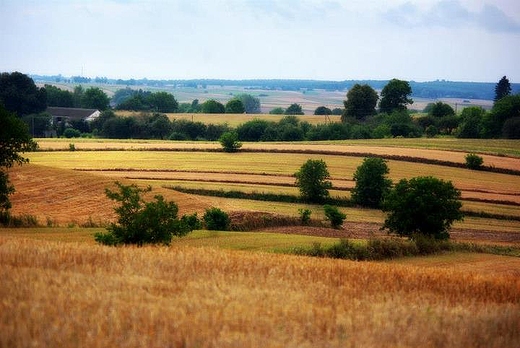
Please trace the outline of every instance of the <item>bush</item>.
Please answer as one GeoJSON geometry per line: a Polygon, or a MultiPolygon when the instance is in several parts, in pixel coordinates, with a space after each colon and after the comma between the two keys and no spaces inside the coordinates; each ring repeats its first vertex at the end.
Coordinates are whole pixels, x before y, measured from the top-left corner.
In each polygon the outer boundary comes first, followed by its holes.
{"type": "Polygon", "coordinates": [[[80,131],[73,128],[66,128],[63,133],[63,137],[64,136],[67,138],[76,138],[81,137],[81,133],[80,131]]]}
{"type": "Polygon", "coordinates": [[[310,223],[311,217],[311,210],[307,209],[299,209],[298,211],[300,216],[301,222],[303,225],[307,225],[310,223]]]}
{"type": "Polygon", "coordinates": [[[469,153],[471,154],[467,154],[465,158],[467,168],[471,169],[476,170],[482,169],[483,162],[483,158],[473,153],[469,153]]]}
{"type": "Polygon", "coordinates": [[[242,145],[242,143],[238,140],[238,136],[237,133],[233,132],[225,132],[219,139],[219,141],[222,147],[225,152],[237,152],[238,150],[242,145]]]}
{"type": "Polygon", "coordinates": [[[120,205],[114,209],[118,217],[117,222],[109,225],[106,233],[96,233],[95,240],[100,243],[107,245],[132,244],[142,245],[145,244],[169,244],[173,235],[178,236],[183,236],[191,231],[190,227],[181,220],[177,219],[178,207],[174,202],[165,201],[161,195],[155,195],[155,201],[149,202],[145,202],[141,194],[151,191],[150,187],[143,189],[133,185],[127,186],[117,182],[118,191],[111,191],[108,187],[105,191],[108,198],[120,203],[120,205]]]}
{"type": "Polygon", "coordinates": [[[326,218],[330,221],[332,227],[336,229],[339,229],[343,223],[343,222],[346,218],[346,216],[344,213],[340,212],[338,208],[334,206],[328,205],[324,205],[323,207],[325,214],[326,218]]]}
{"type": "Polygon", "coordinates": [[[229,215],[225,212],[218,208],[214,207],[212,208],[206,209],[205,213],[203,217],[204,224],[206,229],[211,230],[218,230],[225,231],[229,229],[230,221],[229,215]]]}

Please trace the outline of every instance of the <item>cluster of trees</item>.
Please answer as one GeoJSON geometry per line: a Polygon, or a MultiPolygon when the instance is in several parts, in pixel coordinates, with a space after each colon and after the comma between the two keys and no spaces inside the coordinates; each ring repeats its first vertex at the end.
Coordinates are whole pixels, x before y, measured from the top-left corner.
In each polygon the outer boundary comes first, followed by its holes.
{"type": "Polygon", "coordinates": [[[368,85],[354,85],[347,94],[347,98],[344,102],[345,109],[342,118],[343,123],[365,126],[365,136],[374,138],[394,136],[415,137],[425,135],[431,137],[441,134],[452,135],[463,138],[520,138],[520,95],[510,95],[511,89],[508,79],[505,75],[497,84],[495,88],[495,102],[493,108],[488,112],[479,107],[470,107],[464,108],[460,115],[456,115],[455,110],[448,104],[441,102],[432,103],[427,106],[424,111],[426,115],[412,117],[406,107],[414,102],[410,98],[412,91],[408,82],[395,79],[391,80],[383,89],[380,96],[368,85]],[[375,109],[379,99],[379,110],[375,109]]]}
{"type": "MultiPolygon", "coordinates": [[[[434,239],[440,240],[449,239],[449,230],[453,223],[463,218],[460,191],[456,189],[450,181],[446,181],[432,177],[417,177],[409,180],[403,179],[394,185],[387,177],[389,170],[385,160],[380,158],[368,157],[363,162],[356,170],[354,176],[355,186],[352,192],[351,201],[359,206],[380,209],[388,213],[383,228],[388,229],[390,233],[411,238],[419,235],[434,239]]],[[[303,198],[307,201],[317,203],[325,201],[329,196],[329,191],[332,187],[326,163],[322,160],[311,160],[304,163],[295,175],[297,185],[303,198]]]]}

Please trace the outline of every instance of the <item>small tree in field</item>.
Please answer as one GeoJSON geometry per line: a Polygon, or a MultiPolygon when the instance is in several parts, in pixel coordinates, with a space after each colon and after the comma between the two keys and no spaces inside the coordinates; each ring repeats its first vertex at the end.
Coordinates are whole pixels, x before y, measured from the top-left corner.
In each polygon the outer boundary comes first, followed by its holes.
{"type": "Polygon", "coordinates": [[[120,203],[120,205],[114,209],[118,217],[116,223],[112,223],[107,229],[108,233],[96,233],[95,240],[100,243],[108,245],[131,244],[143,245],[144,244],[169,244],[171,240],[172,236],[183,236],[190,232],[191,230],[185,219],[181,220],[177,219],[178,207],[174,202],[169,202],[164,200],[163,196],[159,195],[154,196],[155,201],[149,202],[145,202],[141,195],[152,190],[150,187],[143,189],[133,185],[127,186],[117,182],[118,191],[113,191],[107,188],[105,191],[108,198],[120,203]]]}
{"type": "Polygon", "coordinates": [[[218,208],[214,207],[212,208],[206,209],[205,213],[203,217],[205,227],[209,230],[218,230],[225,231],[229,229],[230,221],[229,215],[225,212],[218,208]]]}
{"type": "Polygon", "coordinates": [[[482,157],[476,154],[472,153],[465,155],[466,166],[470,169],[477,170],[482,169],[482,166],[484,161],[482,157]]]}
{"type": "Polygon", "coordinates": [[[346,215],[340,211],[337,207],[329,205],[324,205],[323,207],[326,218],[330,221],[332,227],[336,229],[339,229],[343,223],[343,222],[346,218],[346,215]]]}
{"type": "Polygon", "coordinates": [[[296,179],[296,183],[304,200],[311,202],[320,202],[329,196],[328,189],[332,188],[332,183],[328,180],[330,177],[326,163],[322,160],[314,160],[310,159],[302,165],[299,171],[295,173],[296,179]]]}
{"type": "Polygon", "coordinates": [[[364,159],[362,164],[357,169],[354,175],[355,186],[351,193],[352,201],[355,203],[362,206],[374,208],[379,208],[385,194],[387,194],[391,187],[392,183],[386,176],[389,172],[389,170],[385,160],[381,158],[369,157],[364,159]]]}
{"type": "Polygon", "coordinates": [[[462,220],[463,215],[460,209],[462,205],[460,201],[461,194],[450,181],[445,181],[432,177],[417,177],[409,180],[403,179],[399,181],[386,197],[383,204],[383,210],[389,212],[383,226],[392,233],[412,238],[417,234],[441,240],[449,238],[449,229],[454,221],[462,220]]]}
{"type": "Polygon", "coordinates": [[[243,144],[239,141],[238,136],[236,132],[224,132],[219,139],[219,141],[222,147],[225,152],[237,152],[238,150],[242,145],[243,144]]]}

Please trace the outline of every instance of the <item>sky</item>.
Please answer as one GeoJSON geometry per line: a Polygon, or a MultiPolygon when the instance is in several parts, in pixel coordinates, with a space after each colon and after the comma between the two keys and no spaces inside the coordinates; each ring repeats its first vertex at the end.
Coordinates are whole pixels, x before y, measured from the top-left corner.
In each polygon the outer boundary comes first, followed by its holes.
{"type": "Polygon", "coordinates": [[[520,0],[387,0],[383,1],[367,0],[141,0],[0,0],[0,72],[18,71],[28,74],[121,78],[176,79],[306,79],[339,81],[346,80],[387,80],[393,78],[417,81],[449,80],[456,81],[496,82],[505,74],[511,83],[520,83],[520,0]]]}

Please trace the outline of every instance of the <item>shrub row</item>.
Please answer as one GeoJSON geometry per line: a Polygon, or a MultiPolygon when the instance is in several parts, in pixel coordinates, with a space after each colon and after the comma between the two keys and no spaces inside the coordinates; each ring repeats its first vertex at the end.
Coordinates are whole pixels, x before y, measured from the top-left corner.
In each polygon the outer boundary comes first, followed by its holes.
{"type": "Polygon", "coordinates": [[[456,243],[448,241],[441,241],[421,236],[415,236],[412,240],[395,238],[379,238],[369,239],[366,244],[359,243],[346,239],[341,239],[338,243],[328,246],[323,246],[319,243],[315,243],[309,248],[295,248],[291,250],[291,253],[298,255],[317,257],[323,257],[364,261],[370,260],[374,261],[404,257],[418,256],[422,256],[447,252],[468,252],[485,253],[510,256],[520,256],[520,248],[510,246],[484,245],[469,243],[456,243]]]}

